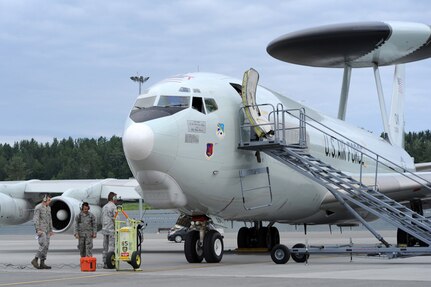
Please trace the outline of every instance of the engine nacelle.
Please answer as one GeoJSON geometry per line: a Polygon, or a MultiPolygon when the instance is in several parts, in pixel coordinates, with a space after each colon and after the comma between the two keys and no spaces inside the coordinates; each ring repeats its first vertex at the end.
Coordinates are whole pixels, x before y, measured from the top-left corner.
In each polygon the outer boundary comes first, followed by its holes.
{"type": "Polygon", "coordinates": [[[26,200],[17,198],[13,198],[6,194],[0,193],[0,225],[12,225],[21,224],[26,222],[31,219],[32,214],[31,210],[32,208],[30,203],[26,200]]]}
{"type": "MultiPolygon", "coordinates": [[[[59,233],[64,233],[64,232],[72,234],[74,230],[75,218],[80,212],[80,209],[82,202],[76,199],[68,197],[62,196],[52,198],[51,207],[51,213],[53,225],[54,232],[59,233]]],[[[94,205],[90,205],[90,212],[94,214],[96,218],[98,230],[102,229],[101,228],[101,218],[102,210],[100,206],[94,205]]]]}

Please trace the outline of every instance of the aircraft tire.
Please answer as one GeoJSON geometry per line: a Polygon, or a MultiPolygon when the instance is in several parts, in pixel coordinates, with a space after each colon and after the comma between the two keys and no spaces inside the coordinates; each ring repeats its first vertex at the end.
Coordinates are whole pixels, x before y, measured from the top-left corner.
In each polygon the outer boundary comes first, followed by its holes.
{"type": "Polygon", "coordinates": [[[218,263],[222,260],[224,249],[223,237],[222,236],[218,231],[214,230],[209,230],[206,234],[204,238],[203,251],[204,257],[207,263],[218,263]]]}
{"type": "Polygon", "coordinates": [[[106,261],[105,264],[107,265],[108,269],[114,269],[115,267],[115,252],[108,252],[106,257],[106,261]]]}
{"type": "Polygon", "coordinates": [[[189,263],[201,263],[204,257],[203,254],[203,250],[199,243],[199,232],[195,230],[192,230],[187,233],[185,238],[184,249],[184,253],[186,258],[189,263]]]}
{"type": "Polygon", "coordinates": [[[271,251],[271,258],[275,264],[284,264],[288,262],[290,258],[290,252],[286,245],[280,244],[279,244],[275,246],[274,247],[271,251]]]}
{"type": "Polygon", "coordinates": [[[245,227],[241,227],[238,232],[237,239],[237,247],[240,248],[248,248],[250,247],[249,240],[249,228],[245,227]]]}
{"type": "Polygon", "coordinates": [[[280,235],[278,229],[275,227],[270,227],[269,231],[270,241],[269,249],[272,250],[273,247],[279,244],[280,244],[280,235]]]}
{"type": "Polygon", "coordinates": [[[427,247],[429,245],[427,244],[413,236],[412,236],[403,230],[399,228],[397,230],[397,245],[400,246],[414,247],[415,246],[427,247]]]}
{"type": "Polygon", "coordinates": [[[259,242],[260,244],[259,237],[259,230],[255,227],[252,227],[248,228],[248,236],[247,238],[248,248],[255,248],[260,247],[259,242]]]}
{"type": "Polygon", "coordinates": [[[258,247],[267,248],[269,248],[271,243],[269,231],[268,227],[261,227],[258,231],[258,247]]]}
{"type": "MultiPolygon", "coordinates": [[[[291,256],[294,261],[298,263],[303,263],[307,261],[309,257],[309,254],[303,253],[299,254],[291,252],[291,256]]],[[[306,247],[305,244],[299,243],[297,244],[296,244],[291,248],[304,248],[306,247]]]]}
{"type": "Polygon", "coordinates": [[[397,245],[400,246],[408,246],[409,248],[408,239],[408,234],[404,231],[402,229],[398,228],[397,231],[397,245]]]}

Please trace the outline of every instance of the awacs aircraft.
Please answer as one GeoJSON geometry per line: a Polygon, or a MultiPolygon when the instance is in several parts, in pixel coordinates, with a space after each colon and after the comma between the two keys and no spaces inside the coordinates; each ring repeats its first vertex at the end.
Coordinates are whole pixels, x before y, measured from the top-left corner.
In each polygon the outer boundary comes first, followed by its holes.
{"type": "MultiPolygon", "coordinates": [[[[404,63],[425,59],[431,55],[430,39],[431,29],[425,24],[369,22],[321,27],[297,32],[280,37],[269,44],[267,51],[277,59],[297,64],[324,67],[343,67],[344,73],[338,119],[331,118],[262,86],[258,86],[258,73],[250,68],[241,80],[217,74],[203,73],[189,73],[169,78],[154,85],[139,95],[126,122],[123,140],[125,155],[137,183],[128,182],[131,196],[142,194],[147,203],[157,208],[177,208],[191,220],[191,228],[185,239],[184,251],[187,262],[221,262],[223,255],[223,236],[215,229],[220,219],[253,222],[253,227],[239,229],[237,240],[239,248],[268,247],[279,262],[286,262],[287,248],[279,244],[279,233],[274,223],[355,225],[362,222],[383,244],[388,243],[366,223],[379,217],[397,226],[399,243],[412,245],[417,243],[431,245],[431,222],[419,214],[429,205],[431,173],[417,172],[413,160],[402,147],[403,131],[404,63]],[[383,138],[346,123],[345,119],[351,70],[362,67],[373,67],[380,101],[385,134],[383,138]],[[389,118],[386,113],[379,75],[379,66],[397,65],[394,80],[394,90],[389,118]]],[[[9,219],[18,218],[19,212],[26,213],[25,221],[29,218],[28,211],[45,188],[33,189],[39,182],[24,182],[14,185],[5,182],[2,194],[15,209],[9,212],[9,219]]],[[[82,189],[76,194],[57,189],[61,202],[65,202],[54,216],[64,218],[79,202],[92,194],[92,188],[82,189]],[[73,202],[63,199],[74,196],[73,202]]],[[[103,183],[94,187],[95,204],[100,207],[104,193],[103,183]]],[[[4,210],[3,204],[0,211],[3,218],[4,210]]]]}

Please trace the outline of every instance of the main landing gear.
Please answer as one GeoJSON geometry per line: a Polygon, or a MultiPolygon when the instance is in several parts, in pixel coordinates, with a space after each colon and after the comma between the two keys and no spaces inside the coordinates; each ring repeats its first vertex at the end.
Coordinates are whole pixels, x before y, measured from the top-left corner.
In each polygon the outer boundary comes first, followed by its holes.
{"type": "Polygon", "coordinates": [[[201,216],[192,218],[192,223],[190,229],[185,238],[184,249],[184,253],[186,258],[189,263],[201,263],[204,258],[207,263],[216,263],[220,262],[223,256],[224,250],[223,236],[216,230],[210,228],[213,228],[210,220],[211,219],[205,216],[201,216]]]}
{"type": "Polygon", "coordinates": [[[262,222],[255,222],[253,227],[247,228],[248,227],[243,227],[239,229],[237,239],[237,243],[238,249],[259,248],[265,248],[271,251],[273,247],[280,243],[280,238],[278,229],[271,224],[266,227],[262,226],[262,222]]]}
{"type": "MultiPolygon", "coordinates": [[[[411,235],[399,228],[398,227],[397,234],[397,245],[399,246],[414,247],[414,246],[427,247],[428,245],[415,237],[411,235]]],[[[423,215],[423,209],[422,200],[420,199],[414,199],[410,201],[410,209],[417,213],[421,215],[423,215]]]]}
{"type": "MultiPolygon", "coordinates": [[[[291,251],[287,246],[280,244],[280,237],[278,229],[270,224],[266,227],[263,226],[261,221],[254,222],[254,226],[249,228],[245,227],[240,228],[237,238],[238,249],[255,249],[262,248],[271,251],[271,259],[277,264],[284,264],[288,262],[290,258],[299,263],[306,262],[310,255],[291,251]]],[[[293,249],[305,248],[305,244],[299,243],[293,246],[293,249]]]]}

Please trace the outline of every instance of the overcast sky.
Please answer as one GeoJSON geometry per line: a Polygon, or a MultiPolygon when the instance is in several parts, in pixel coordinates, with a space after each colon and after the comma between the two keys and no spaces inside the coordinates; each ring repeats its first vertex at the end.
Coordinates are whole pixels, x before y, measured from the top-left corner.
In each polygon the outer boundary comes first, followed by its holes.
{"type": "MultiPolygon", "coordinates": [[[[250,1],[216,0],[176,1],[112,1],[106,0],[86,1],[56,0],[48,1],[0,0],[0,142],[11,142],[33,138],[42,141],[52,141],[52,138],[79,137],[121,136],[125,120],[138,92],[138,86],[128,78],[137,74],[149,76],[148,86],[175,74],[198,71],[213,72],[241,78],[245,70],[252,67],[259,71],[261,84],[332,116],[337,116],[342,74],[342,69],[311,68],[280,62],[267,54],[266,49],[269,42],[281,35],[301,29],[327,24],[362,21],[405,21],[431,24],[431,2],[407,0],[369,1],[250,1]]],[[[431,60],[407,64],[406,69],[406,131],[419,131],[431,128],[431,60]]],[[[383,131],[372,69],[358,69],[353,72],[346,120],[377,133],[383,131]]],[[[388,107],[392,88],[393,67],[380,70],[388,107]]]]}

